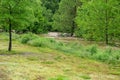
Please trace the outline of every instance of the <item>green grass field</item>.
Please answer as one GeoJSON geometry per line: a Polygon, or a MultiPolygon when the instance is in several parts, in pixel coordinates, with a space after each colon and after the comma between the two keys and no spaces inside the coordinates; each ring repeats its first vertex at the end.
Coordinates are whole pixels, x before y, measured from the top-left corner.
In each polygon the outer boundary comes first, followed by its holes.
{"type": "MultiPolygon", "coordinates": [[[[20,40],[16,40],[19,38],[17,35],[12,36],[14,37],[13,44],[13,50],[12,52],[8,52],[7,50],[8,44],[7,34],[4,33],[0,34],[0,80],[120,80],[120,68],[119,59],[118,60],[113,56],[109,56],[115,59],[107,60],[110,58],[102,58],[104,59],[94,58],[97,57],[95,55],[96,55],[100,55],[100,58],[105,56],[107,55],[101,56],[103,55],[101,54],[102,55],[99,54],[100,50],[104,50],[100,52],[104,52],[108,51],[108,53],[106,54],[111,53],[115,53],[115,55],[115,57],[118,52],[118,57],[117,55],[118,59],[120,54],[119,53],[119,48],[116,48],[111,47],[108,49],[103,49],[98,46],[97,49],[99,50],[96,50],[96,47],[88,45],[86,46],[81,43],[75,44],[72,39],[69,43],[64,43],[64,41],[59,42],[58,40],[57,40],[42,38],[42,40],[36,41],[37,40],[32,40],[27,43],[23,44],[22,44],[20,40]],[[91,53],[96,54],[94,55],[93,54],[94,57],[89,56],[88,54],[89,53],[91,53]],[[111,62],[111,60],[115,60],[115,61],[111,62]],[[112,48],[112,51],[110,50],[108,50],[112,48]],[[84,56],[88,55],[87,57],[84,56]],[[42,42],[45,41],[47,42],[42,42]]],[[[79,41],[75,41],[74,39],[74,42],[78,42],[79,41]]]]}

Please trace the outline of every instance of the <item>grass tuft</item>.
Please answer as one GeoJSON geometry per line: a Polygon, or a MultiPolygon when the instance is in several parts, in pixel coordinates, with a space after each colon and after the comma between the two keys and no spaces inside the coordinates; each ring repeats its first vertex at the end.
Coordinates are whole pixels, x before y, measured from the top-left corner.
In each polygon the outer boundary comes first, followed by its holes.
{"type": "Polygon", "coordinates": [[[50,80],[69,80],[67,77],[63,76],[56,76],[58,77],[47,79],[50,80]]]}

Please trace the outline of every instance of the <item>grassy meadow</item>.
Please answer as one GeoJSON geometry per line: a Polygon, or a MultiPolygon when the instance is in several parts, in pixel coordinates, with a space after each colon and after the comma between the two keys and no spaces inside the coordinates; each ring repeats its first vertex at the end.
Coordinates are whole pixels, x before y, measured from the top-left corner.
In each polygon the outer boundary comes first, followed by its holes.
{"type": "Polygon", "coordinates": [[[43,36],[42,37],[31,33],[19,35],[15,34],[13,34],[13,50],[10,52],[7,51],[8,43],[8,34],[6,33],[0,33],[0,80],[120,80],[120,51],[119,47],[105,46],[100,46],[96,44],[87,44],[87,42],[83,42],[78,39],[73,39],[75,40],[63,38],[57,39],[59,38],[53,39],[55,38],[47,38],[43,36]]]}

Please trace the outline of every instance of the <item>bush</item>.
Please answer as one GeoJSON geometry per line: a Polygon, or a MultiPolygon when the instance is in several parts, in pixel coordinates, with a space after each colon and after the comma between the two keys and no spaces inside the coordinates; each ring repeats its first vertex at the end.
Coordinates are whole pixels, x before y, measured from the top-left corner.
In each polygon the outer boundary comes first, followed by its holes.
{"type": "Polygon", "coordinates": [[[109,63],[115,64],[119,62],[120,62],[120,55],[119,51],[115,51],[110,48],[108,49],[107,49],[103,51],[99,50],[100,51],[96,54],[92,56],[94,57],[91,57],[96,60],[97,60],[108,63],[111,64],[109,63]],[[113,53],[113,51],[114,51],[114,52],[113,53]]]}
{"type": "Polygon", "coordinates": [[[48,42],[45,38],[35,38],[37,39],[30,40],[28,43],[29,45],[37,47],[46,47],[48,42]]]}
{"type": "Polygon", "coordinates": [[[39,47],[46,47],[54,49],[61,50],[62,47],[63,49],[64,44],[62,42],[58,42],[54,40],[56,39],[49,38],[45,38],[41,37],[42,38],[36,38],[29,41],[28,44],[32,46],[39,47]]]}
{"type": "Polygon", "coordinates": [[[29,33],[22,35],[20,38],[20,42],[24,44],[31,40],[38,38],[38,36],[34,34],[30,33],[29,33]]]}
{"type": "Polygon", "coordinates": [[[109,59],[110,55],[107,53],[99,53],[97,54],[93,57],[97,60],[101,60],[99,61],[105,62],[109,59]]]}
{"type": "Polygon", "coordinates": [[[32,46],[39,47],[46,47],[54,49],[58,49],[63,48],[61,47],[65,45],[61,42],[59,42],[52,38],[48,38],[40,37],[34,34],[30,33],[22,35],[21,34],[20,41],[20,42],[24,44],[28,44],[32,46]]]}
{"type": "Polygon", "coordinates": [[[93,46],[89,46],[86,50],[91,53],[89,54],[92,55],[96,54],[98,50],[97,51],[97,46],[95,45],[91,45],[93,46]]]}

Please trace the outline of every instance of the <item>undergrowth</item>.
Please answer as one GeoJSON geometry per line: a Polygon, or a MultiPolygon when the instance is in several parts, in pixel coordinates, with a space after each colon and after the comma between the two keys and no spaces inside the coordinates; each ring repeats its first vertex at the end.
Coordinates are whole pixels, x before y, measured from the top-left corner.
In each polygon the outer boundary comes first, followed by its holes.
{"type": "Polygon", "coordinates": [[[57,50],[67,53],[69,53],[74,54],[83,58],[88,58],[92,59],[97,60],[111,64],[112,62],[112,64],[116,64],[120,62],[120,50],[113,50],[112,48],[102,49],[98,48],[98,46],[96,45],[84,46],[80,44],[76,43],[78,42],[65,43],[57,41],[56,40],[52,38],[48,38],[40,37],[34,34],[30,33],[26,34],[25,34],[20,37],[20,42],[26,44],[37,47],[46,47],[57,50]]]}

